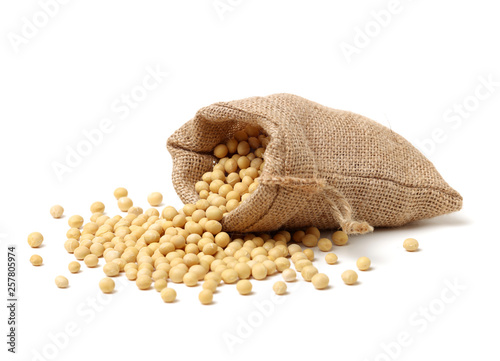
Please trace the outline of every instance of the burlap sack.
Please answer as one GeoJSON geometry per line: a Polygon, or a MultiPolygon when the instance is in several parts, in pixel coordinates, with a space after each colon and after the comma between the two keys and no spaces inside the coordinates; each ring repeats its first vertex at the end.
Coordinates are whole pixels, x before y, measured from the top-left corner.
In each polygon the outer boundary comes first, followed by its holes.
{"type": "Polygon", "coordinates": [[[373,226],[391,227],[460,210],[462,205],[462,197],[446,183],[429,160],[400,135],[368,118],[351,112],[333,109],[291,94],[277,94],[269,96],[217,103],[199,110],[193,119],[187,122],[168,139],[167,147],[173,159],[173,185],[184,203],[194,203],[198,198],[194,186],[204,173],[212,170],[215,159],[211,152],[216,145],[229,139],[234,132],[250,124],[260,126],[271,138],[264,157],[266,164],[260,178],[260,185],[248,199],[223,219],[223,229],[228,232],[246,232],[267,231],[315,226],[321,229],[334,229],[340,227],[349,234],[370,232],[373,226]]]}

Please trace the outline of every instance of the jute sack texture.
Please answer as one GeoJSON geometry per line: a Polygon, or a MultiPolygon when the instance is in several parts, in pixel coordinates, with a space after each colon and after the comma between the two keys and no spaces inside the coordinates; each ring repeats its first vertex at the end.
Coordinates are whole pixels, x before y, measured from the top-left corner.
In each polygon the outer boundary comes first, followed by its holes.
{"type": "Polygon", "coordinates": [[[167,147],[173,159],[172,179],[176,191],[184,203],[194,203],[199,198],[194,186],[204,173],[212,170],[215,158],[212,154],[214,146],[230,139],[235,132],[250,124],[261,128],[271,138],[264,155],[265,163],[257,190],[237,208],[225,216],[222,222],[225,232],[252,232],[304,228],[312,225],[322,229],[341,229],[350,234],[371,232],[374,227],[395,227],[417,220],[461,210],[462,197],[446,183],[430,161],[404,138],[379,123],[352,112],[329,108],[295,95],[277,94],[268,96],[216,103],[199,110],[194,117],[171,135],[167,142],[167,147]]]}

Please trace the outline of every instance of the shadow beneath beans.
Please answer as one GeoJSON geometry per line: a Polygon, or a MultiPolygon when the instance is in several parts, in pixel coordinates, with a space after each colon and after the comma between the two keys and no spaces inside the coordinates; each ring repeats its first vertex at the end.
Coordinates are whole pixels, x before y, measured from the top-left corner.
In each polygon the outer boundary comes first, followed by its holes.
{"type": "Polygon", "coordinates": [[[379,227],[375,228],[375,231],[379,231],[386,232],[394,230],[400,230],[409,231],[424,228],[449,227],[469,226],[474,223],[474,220],[463,215],[458,213],[452,213],[454,214],[445,215],[427,219],[415,221],[399,227],[379,227]]]}
{"type": "Polygon", "coordinates": [[[345,284],[345,285],[350,287],[357,286],[361,285],[363,283],[359,281],[357,281],[353,284],[349,285],[345,284]]]}
{"type": "Polygon", "coordinates": [[[429,219],[415,221],[405,225],[397,227],[376,227],[373,233],[370,233],[362,235],[355,235],[349,236],[349,242],[343,246],[335,246],[338,247],[343,247],[357,245],[361,244],[357,242],[367,242],[376,241],[377,239],[386,238],[395,234],[400,234],[396,237],[405,239],[412,237],[411,233],[418,230],[427,229],[431,230],[436,228],[451,227],[464,227],[469,226],[474,223],[474,220],[463,215],[454,213],[429,219]],[[401,233],[405,233],[405,237],[401,237],[401,233]]]}

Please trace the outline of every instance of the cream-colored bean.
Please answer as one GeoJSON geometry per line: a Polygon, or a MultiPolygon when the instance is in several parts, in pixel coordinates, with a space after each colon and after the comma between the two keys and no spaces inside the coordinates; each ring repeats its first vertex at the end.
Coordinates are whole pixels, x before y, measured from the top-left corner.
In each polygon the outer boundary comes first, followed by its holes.
{"type": "Polygon", "coordinates": [[[108,294],[113,292],[115,288],[115,282],[111,278],[107,277],[102,279],[99,282],[99,286],[102,292],[108,294]]]}
{"type": "Polygon", "coordinates": [[[132,280],[137,280],[138,270],[134,268],[130,268],[125,271],[125,276],[126,274],[127,279],[132,280]]]}
{"type": "Polygon", "coordinates": [[[183,282],[186,286],[191,287],[193,287],[197,285],[198,283],[198,279],[197,275],[192,272],[187,272],[189,273],[184,274],[183,278],[183,282]]]}
{"type": "Polygon", "coordinates": [[[88,254],[88,255],[84,257],[84,263],[85,263],[87,267],[92,268],[96,267],[98,264],[98,258],[96,255],[92,254],[88,254]]]}
{"type": "Polygon", "coordinates": [[[226,144],[218,144],[214,149],[214,155],[218,158],[220,159],[226,157],[227,153],[228,155],[229,150],[226,144]]]}
{"type": "Polygon", "coordinates": [[[103,213],[105,209],[105,205],[101,202],[98,201],[91,204],[90,209],[91,213],[103,213]]]}
{"type": "Polygon", "coordinates": [[[341,231],[337,231],[333,233],[332,238],[333,243],[338,246],[342,246],[348,243],[348,236],[345,232],[341,231]]]}
{"type": "Polygon", "coordinates": [[[356,283],[358,278],[358,276],[356,272],[352,270],[347,270],[342,273],[341,277],[345,284],[350,285],[352,285],[356,283]]]}
{"type": "Polygon", "coordinates": [[[106,263],[103,267],[103,272],[109,277],[113,277],[118,276],[119,272],[120,272],[120,268],[118,264],[111,262],[110,263],[106,263]]]}
{"type": "Polygon", "coordinates": [[[222,231],[222,224],[215,220],[209,220],[205,223],[205,227],[206,231],[210,232],[211,234],[216,235],[222,231]]]}
{"type": "Polygon", "coordinates": [[[267,275],[272,275],[276,273],[277,271],[276,264],[272,261],[268,259],[268,260],[263,261],[262,264],[266,267],[267,271],[267,275]]]}
{"type": "Polygon", "coordinates": [[[311,249],[305,249],[303,252],[307,257],[308,260],[313,261],[314,259],[314,251],[311,249]]]}
{"type": "Polygon", "coordinates": [[[137,277],[136,282],[137,287],[141,290],[146,290],[150,288],[152,283],[152,278],[146,275],[142,275],[137,277]]]}
{"type": "Polygon", "coordinates": [[[262,280],[266,278],[267,276],[267,268],[261,263],[256,263],[252,268],[252,275],[255,279],[260,280],[262,280]]]}
{"type": "Polygon", "coordinates": [[[239,280],[240,279],[247,279],[251,276],[252,270],[250,266],[248,264],[239,262],[232,268],[237,272],[239,280]]]}
{"type": "Polygon", "coordinates": [[[314,234],[305,234],[301,241],[307,247],[316,247],[318,243],[318,237],[314,234]]]}
{"type": "Polygon", "coordinates": [[[325,256],[325,260],[328,264],[332,265],[336,263],[338,259],[337,255],[334,253],[329,253],[325,256]]]}
{"type": "Polygon", "coordinates": [[[128,195],[128,193],[127,189],[123,188],[124,187],[119,187],[114,190],[114,196],[117,200],[128,195]]]}
{"type": "Polygon", "coordinates": [[[80,215],[72,215],[68,220],[68,225],[72,228],[78,228],[78,229],[82,227],[84,220],[80,215]]]}
{"type": "Polygon", "coordinates": [[[184,275],[187,273],[187,270],[179,265],[173,267],[172,268],[169,273],[169,276],[173,283],[182,283],[184,275]]]}
{"type": "Polygon", "coordinates": [[[120,198],[119,198],[117,203],[119,208],[122,212],[127,212],[133,205],[133,201],[128,197],[122,197],[120,198]]]}
{"type": "Polygon", "coordinates": [[[318,242],[318,246],[319,250],[323,252],[327,252],[331,250],[333,245],[331,241],[329,239],[325,238],[321,238],[318,242]]]}
{"type": "Polygon", "coordinates": [[[236,286],[238,292],[242,295],[247,295],[251,293],[252,289],[252,283],[248,280],[244,279],[239,281],[238,282],[236,286]]]}
{"type": "Polygon", "coordinates": [[[296,271],[290,268],[286,268],[282,273],[282,275],[283,279],[287,282],[292,282],[296,280],[296,271]]]}
{"type": "Polygon", "coordinates": [[[223,213],[218,207],[214,206],[210,206],[206,211],[206,217],[210,220],[220,221],[223,217],[223,213]]]}
{"type": "Polygon", "coordinates": [[[58,205],[55,205],[50,208],[50,213],[52,217],[58,219],[56,218],[61,218],[64,212],[64,208],[62,206],[58,205]]]}
{"type": "Polygon", "coordinates": [[[76,248],[73,253],[74,254],[76,259],[79,260],[83,260],[86,256],[90,254],[90,249],[84,246],[80,246],[76,248]]]}
{"type": "Polygon", "coordinates": [[[36,254],[35,254],[30,257],[30,262],[31,262],[33,266],[38,266],[42,265],[43,261],[42,257],[36,254]]]}
{"type": "Polygon", "coordinates": [[[407,251],[412,252],[416,251],[419,247],[419,244],[417,240],[413,238],[408,238],[403,242],[403,246],[407,251]]]}
{"type": "Polygon", "coordinates": [[[154,207],[159,206],[163,200],[163,195],[159,192],[153,192],[148,195],[147,200],[150,205],[154,207]]]}
{"type": "Polygon", "coordinates": [[[301,272],[302,277],[307,281],[310,282],[315,274],[319,273],[318,272],[317,268],[311,265],[304,267],[301,272]]]}
{"type": "Polygon", "coordinates": [[[40,247],[43,242],[44,239],[42,234],[38,232],[33,232],[28,235],[28,243],[32,248],[36,248],[40,247]]]}
{"type": "Polygon", "coordinates": [[[302,252],[302,248],[297,244],[290,244],[288,247],[288,251],[291,257],[292,256],[298,252],[302,252]]]}
{"type": "Polygon", "coordinates": [[[273,288],[274,292],[278,295],[283,295],[285,294],[287,290],[287,286],[285,282],[281,281],[276,281],[278,282],[274,283],[273,288]]]}
{"type": "Polygon", "coordinates": [[[238,273],[233,269],[228,268],[221,272],[221,277],[224,282],[224,283],[229,284],[235,283],[238,279],[238,273]]]}
{"type": "Polygon", "coordinates": [[[209,279],[205,281],[202,286],[203,289],[208,289],[212,291],[213,292],[215,292],[218,285],[218,284],[215,280],[209,279]]]}
{"type": "Polygon", "coordinates": [[[77,273],[79,272],[81,267],[80,263],[76,261],[73,261],[69,263],[68,268],[71,273],[77,273]]]}
{"type": "Polygon", "coordinates": [[[307,267],[312,265],[312,262],[310,260],[306,259],[301,259],[295,263],[295,268],[298,272],[302,272],[303,268],[307,267]]]}
{"type": "Polygon", "coordinates": [[[167,287],[167,281],[164,279],[157,279],[159,280],[155,280],[154,285],[155,290],[158,292],[160,292],[167,287]]]}
{"type": "Polygon", "coordinates": [[[213,300],[213,293],[211,290],[207,289],[203,289],[199,294],[199,302],[200,300],[201,304],[206,305],[211,304],[213,300]]]}
{"type": "Polygon", "coordinates": [[[371,260],[367,257],[361,257],[357,260],[356,264],[359,270],[364,271],[368,270],[370,268],[371,264],[371,260]]]}
{"type": "Polygon", "coordinates": [[[329,283],[329,279],[327,275],[323,273],[318,273],[314,275],[311,280],[312,283],[316,289],[323,289],[327,288],[329,283]]]}
{"type": "Polygon", "coordinates": [[[58,288],[67,288],[69,284],[69,282],[67,278],[63,276],[57,276],[55,279],[55,283],[58,288]]]}
{"type": "Polygon", "coordinates": [[[162,290],[161,291],[161,296],[162,300],[166,303],[171,303],[175,301],[177,294],[175,290],[167,287],[162,290]]]}

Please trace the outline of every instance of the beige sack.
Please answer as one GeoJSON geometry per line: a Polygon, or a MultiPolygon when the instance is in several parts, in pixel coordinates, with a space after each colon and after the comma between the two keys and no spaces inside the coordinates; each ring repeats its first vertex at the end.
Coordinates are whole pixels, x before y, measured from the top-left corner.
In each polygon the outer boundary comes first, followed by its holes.
{"type": "Polygon", "coordinates": [[[340,227],[349,234],[365,233],[373,230],[372,226],[395,227],[412,221],[436,216],[460,210],[462,205],[462,197],[444,181],[431,162],[405,139],[391,130],[363,116],[346,111],[332,109],[291,94],[277,94],[265,97],[256,97],[214,104],[199,110],[193,119],[186,123],[167,140],[167,147],[173,159],[173,185],[184,203],[194,203],[198,198],[194,185],[204,173],[212,170],[215,158],[211,152],[216,145],[229,139],[233,133],[249,124],[259,126],[271,139],[265,153],[265,166],[260,178],[260,184],[256,191],[236,209],[223,218],[223,229],[228,232],[251,232],[301,228],[313,225],[321,229],[332,229],[340,227]]]}

